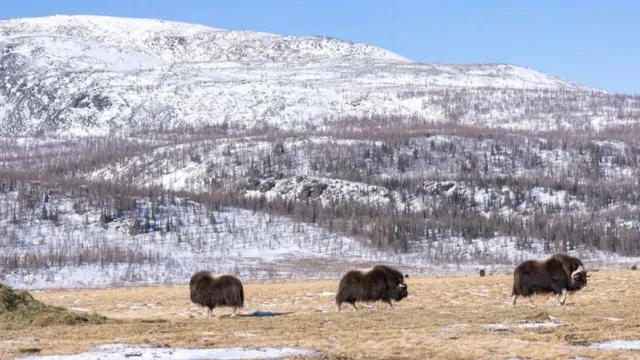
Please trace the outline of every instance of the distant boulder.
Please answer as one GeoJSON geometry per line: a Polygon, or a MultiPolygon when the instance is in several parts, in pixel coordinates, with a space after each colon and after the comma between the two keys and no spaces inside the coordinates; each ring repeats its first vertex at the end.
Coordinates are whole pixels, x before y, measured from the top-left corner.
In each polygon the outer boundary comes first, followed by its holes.
{"type": "Polygon", "coordinates": [[[313,180],[309,184],[305,184],[300,191],[298,195],[302,198],[314,198],[318,197],[328,188],[327,184],[323,183],[313,180]]]}

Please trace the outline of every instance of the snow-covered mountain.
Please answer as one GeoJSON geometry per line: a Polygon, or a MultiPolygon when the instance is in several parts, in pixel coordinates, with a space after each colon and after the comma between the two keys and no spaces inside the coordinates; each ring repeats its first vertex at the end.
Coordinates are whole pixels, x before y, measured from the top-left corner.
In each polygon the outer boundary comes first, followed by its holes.
{"type": "Polygon", "coordinates": [[[0,280],[21,287],[81,286],[156,282],[184,282],[197,267],[206,266],[217,272],[234,272],[245,279],[335,277],[350,267],[383,261],[402,266],[410,273],[471,270],[508,271],[520,260],[561,250],[578,254],[592,266],[639,261],[640,197],[637,190],[640,173],[640,97],[596,90],[526,68],[504,64],[420,64],[378,47],[323,37],[293,37],[249,31],[231,31],[169,21],[88,16],[53,16],[0,21],[0,280]]]}
{"type": "MultiPolygon", "coordinates": [[[[521,103],[542,95],[576,93],[585,96],[606,96],[604,92],[584,87],[572,82],[527,68],[504,64],[429,64],[417,63],[379,47],[318,36],[284,36],[252,31],[233,31],[171,21],[90,16],[51,16],[0,21],[0,129],[5,133],[27,133],[45,130],[78,133],[100,133],[137,126],[148,127],[199,126],[225,123],[250,127],[268,125],[288,129],[300,129],[325,125],[333,119],[346,116],[399,115],[431,122],[457,121],[465,123],[516,128],[558,128],[558,121],[549,114],[540,114],[521,122],[521,103]],[[454,110],[466,103],[464,114],[454,110]],[[441,94],[443,90],[452,91],[452,97],[441,94]]],[[[580,118],[581,126],[601,124],[602,115],[583,118],[581,111],[571,110],[564,116],[580,118]]]]}

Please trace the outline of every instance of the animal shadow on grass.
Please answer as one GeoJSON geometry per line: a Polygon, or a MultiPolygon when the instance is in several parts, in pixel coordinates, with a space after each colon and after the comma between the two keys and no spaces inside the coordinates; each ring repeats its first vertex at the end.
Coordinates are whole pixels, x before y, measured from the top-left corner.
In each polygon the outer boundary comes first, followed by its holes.
{"type": "Polygon", "coordinates": [[[234,316],[231,315],[233,314],[224,314],[220,316],[220,318],[224,318],[245,317],[270,317],[286,315],[292,314],[295,312],[281,312],[267,311],[257,310],[250,313],[238,313],[234,316]]]}

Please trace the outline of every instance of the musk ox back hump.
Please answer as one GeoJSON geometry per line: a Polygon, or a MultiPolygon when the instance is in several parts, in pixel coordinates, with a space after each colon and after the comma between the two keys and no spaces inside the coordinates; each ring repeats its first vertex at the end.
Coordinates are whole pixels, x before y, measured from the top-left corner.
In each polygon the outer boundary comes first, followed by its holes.
{"type": "Polygon", "coordinates": [[[212,273],[208,271],[200,271],[192,276],[190,283],[190,298],[192,302],[211,309],[224,306],[237,308],[244,306],[244,295],[243,286],[240,280],[236,277],[232,275],[222,275],[217,277],[212,273]]]}
{"type": "Polygon", "coordinates": [[[390,286],[392,286],[400,284],[404,284],[404,276],[401,272],[394,268],[386,265],[375,265],[372,269],[372,271],[379,271],[383,272],[386,276],[390,286]]]}
{"type": "Polygon", "coordinates": [[[562,253],[554,253],[549,259],[557,260],[562,264],[564,269],[568,276],[570,276],[577,270],[584,266],[581,260],[575,257],[562,253]]]}

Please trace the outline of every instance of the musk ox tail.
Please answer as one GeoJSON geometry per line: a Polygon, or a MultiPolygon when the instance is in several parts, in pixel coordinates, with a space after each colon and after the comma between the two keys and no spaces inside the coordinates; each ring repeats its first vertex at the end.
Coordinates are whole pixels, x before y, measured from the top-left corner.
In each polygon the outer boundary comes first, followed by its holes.
{"type": "Polygon", "coordinates": [[[520,279],[524,276],[520,273],[516,272],[514,275],[512,290],[512,294],[510,295],[514,296],[523,295],[522,292],[522,279],[520,279]]]}

